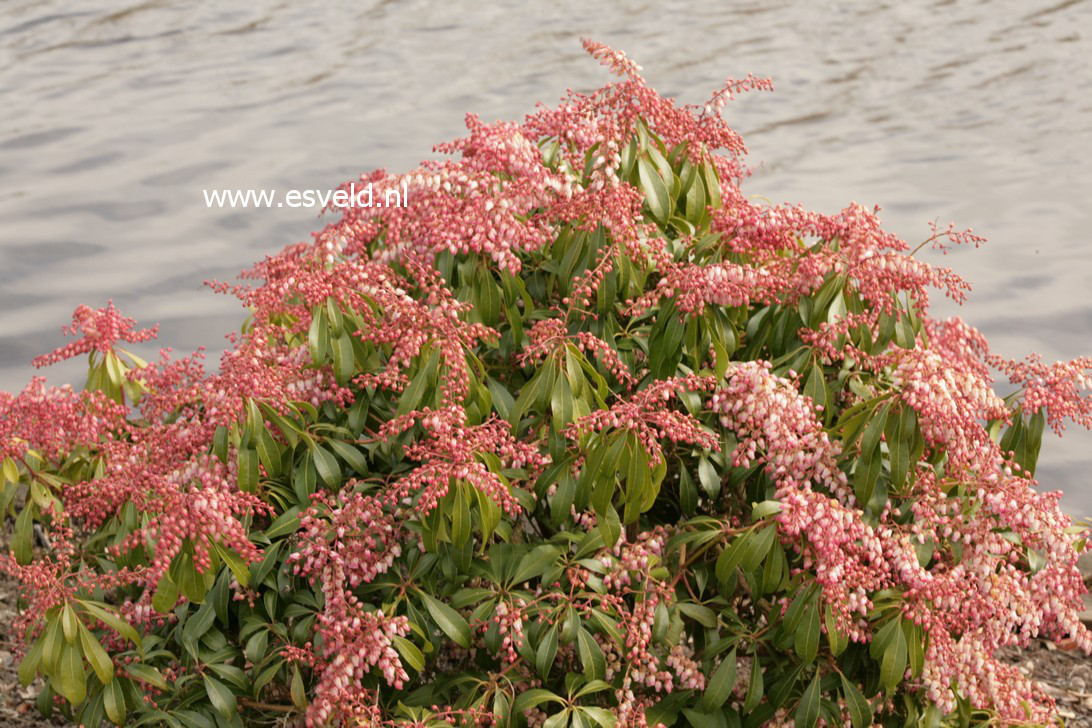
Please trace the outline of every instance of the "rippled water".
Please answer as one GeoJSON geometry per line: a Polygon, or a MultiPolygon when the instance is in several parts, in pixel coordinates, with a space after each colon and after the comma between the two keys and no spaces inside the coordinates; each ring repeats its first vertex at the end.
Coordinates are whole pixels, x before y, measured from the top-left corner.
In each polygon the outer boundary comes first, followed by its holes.
{"type": "MultiPolygon", "coordinates": [[[[698,102],[725,77],[753,72],[774,77],[776,92],[742,98],[727,113],[748,141],[756,169],[748,189],[769,198],[833,212],[851,201],[882,205],[887,226],[911,242],[925,238],[929,219],[954,220],[991,238],[986,249],[953,253],[947,260],[975,284],[975,293],[960,314],[985,332],[998,352],[1014,358],[1036,349],[1052,360],[1092,352],[1092,38],[1092,2],[1075,0],[836,2],[630,3],[552,2],[531,10],[522,3],[422,2],[231,3],[4,0],[0,10],[0,385],[15,390],[30,376],[29,359],[61,342],[59,329],[78,303],[101,305],[109,298],[143,322],[161,322],[161,342],[185,353],[204,343],[214,354],[241,316],[234,303],[201,288],[206,278],[230,279],[240,268],[319,227],[314,211],[295,209],[207,209],[204,188],[330,188],[370,167],[407,168],[428,155],[433,143],[458,136],[467,110],[491,118],[519,118],[538,101],[554,102],[568,86],[586,91],[606,80],[605,72],[583,54],[577,38],[588,35],[627,50],[660,92],[698,102]]],[[[1092,514],[1092,434],[1073,430],[1064,442],[1047,441],[1040,474],[1045,486],[1063,488],[1071,511],[1092,514]]],[[[49,373],[57,381],[79,376],[73,364],[49,373]]]]}

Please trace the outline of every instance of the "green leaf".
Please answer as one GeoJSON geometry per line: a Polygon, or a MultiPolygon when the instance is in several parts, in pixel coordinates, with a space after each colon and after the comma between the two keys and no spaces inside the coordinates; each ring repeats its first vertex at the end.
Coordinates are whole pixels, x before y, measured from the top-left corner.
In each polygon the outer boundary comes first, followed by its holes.
{"type": "MultiPolygon", "coordinates": [[[[550,716],[542,723],[542,728],[564,728],[568,725],[572,709],[566,708],[560,712],[550,716]]],[[[588,726],[578,725],[573,728],[591,728],[588,726]]]]}
{"type": "Polygon", "coordinates": [[[844,320],[847,315],[847,310],[845,297],[840,289],[837,294],[833,297],[830,307],[827,312],[827,322],[832,325],[844,320]]]}
{"type": "Polygon", "coordinates": [[[495,724],[499,726],[506,726],[510,725],[510,702],[507,695],[502,690],[496,690],[494,694],[492,705],[492,712],[495,720],[495,724]]]}
{"type": "Polygon", "coordinates": [[[543,544],[529,551],[521,560],[511,581],[513,585],[520,584],[530,579],[539,577],[555,565],[561,552],[558,547],[550,544],[543,544]]]}
{"type": "Polygon", "coordinates": [[[474,289],[474,306],[484,323],[488,326],[494,326],[498,320],[501,301],[501,292],[488,269],[483,266],[478,268],[474,289]]]}
{"type": "Polygon", "coordinates": [[[771,594],[779,589],[783,581],[789,577],[787,573],[789,569],[784,550],[780,543],[775,539],[769,555],[766,559],[762,574],[762,592],[771,594]]]}
{"type": "Polygon", "coordinates": [[[240,448],[237,455],[238,469],[238,486],[240,491],[249,493],[255,491],[259,478],[259,458],[256,450],[249,448],[240,448]]]}
{"type": "Polygon", "coordinates": [[[796,630],[794,647],[796,652],[805,663],[809,663],[815,660],[818,650],[820,630],[819,608],[817,604],[813,602],[806,609],[796,630]]]}
{"type": "Polygon", "coordinates": [[[79,706],[86,697],[86,674],[81,651],[77,646],[67,645],[63,647],[59,666],[59,674],[57,675],[59,686],[59,691],[72,706],[79,706]]]}
{"type": "Polygon", "coordinates": [[[698,503],[698,494],[692,478],[687,467],[678,460],[676,471],[679,477],[679,495],[680,507],[685,515],[692,515],[696,510],[698,503]]]}
{"type": "Polygon", "coordinates": [[[623,524],[632,523],[638,519],[647,501],[650,507],[656,491],[651,481],[648,455],[643,445],[631,438],[631,442],[627,444],[628,465],[626,474],[625,493],[625,503],[623,517],[623,524]]]}
{"type": "Polygon", "coordinates": [[[668,191],[663,179],[655,167],[644,157],[640,157],[637,161],[640,186],[653,217],[658,223],[665,224],[671,215],[671,203],[668,191]]]}
{"type": "Polygon", "coordinates": [[[300,526],[299,517],[300,507],[293,506],[280,515],[265,531],[265,536],[272,541],[273,541],[296,532],[300,526]]]}
{"type": "Polygon", "coordinates": [[[529,381],[521,387],[520,395],[511,409],[508,421],[514,431],[518,426],[520,421],[525,413],[544,399],[552,387],[553,379],[553,365],[548,362],[539,368],[529,381]]]}
{"type": "Polygon", "coordinates": [[[405,662],[418,672],[423,672],[426,664],[424,656],[420,649],[411,641],[403,637],[396,635],[392,637],[392,642],[405,662]]]}
{"type": "Polygon", "coordinates": [[[342,331],[335,343],[333,350],[334,367],[335,377],[338,383],[343,386],[347,384],[354,374],[356,366],[351,335],[348,331],[342,331]]]}
{"type": "Polygon", "coordinates": [[[290,683],[290,696],[293,703],[297,708],[302,709],[306,708],[307,702],[306,691],[300,671],[297,665],[292,668],[292,675],[290,683]]]}
{"type": "Polygon", "coordinates": [[[237,706],[235,694],[227,686],[205,673],[203,680],[206,692],[212,705],[218,713],[228,720],[237,715],[237,706]]]}
{"type": "Polygon", "coordinates": [[[770,524],[754,534],[747,542],[740,561],[740,566],[746,571],[753,571],[761,564],[769,552],[775,539],[777,531],[777,524],[770,524]]]}
{"type": "Polygon", "coordinates": [[[270,632],[268,628],[262,628],[255,632],[247,639],[244,651],[244,655],[251,663],[258,664],[263,661],[267,653],[270,632]]]}
{"type": "Polygon", "coordinates": [[[88,600],[76,600],[81,609],[113,629],[120,635],[140,647],[141,643],[140,637],[136,630],[127,622],[112,608],[100,603],[88,600]]]}
{"type": "Polygon", "coordinates": [[[602,536],[603,543],[616,543],[621,533],[622,527],[621,520],[616,510],[612,504],[608,504],[604,510],[596,509],[595,514],[598,520],[598,528],[602,536]]]}
{"type": "Polygon", "coordinates": [[[900,625],[901,617],[897,617],[892,621],[895,625],[892,638],[884,651],[881,663],[880,683],[890,693],[902,680],[906,670],[908,654],[906,641],[904,633],[900,625]]]}
{"type": "Polygon", "coordinates": [[[234,551],[214,541],[209,541],[221,558],[228,566],[234,576],[241,586],[245,588],[249,585],[250,573],[249,564],[245,561],[234,551]]]}
{"type": "Polygon", "coordinates": [[[47,621],[43,636],[42,673],[51,674],[58,670],[63,648],[65,644],[58,614],[47,616],[47,621]]]}
{"type": "Polygon", "coordinates": [[[685,708],[682,712],[689,722],[694,728],[725,728],[725,721],[723,713],[719,710],[712,712],[701,711],[690,708],[685,708]]]}
{"type": "Polygon", "coordinates": [[[749,685],[744,701],[743,710],[744,713],[751,713],[759,704],[764,694],[764,680],[759,657],[757,654],[753,656],[752,661],[749,685]]]}
{"type": "Polygon", "coordinates": [[[721,478],[708,458],[703,456],[699,459],[698,470],[699,482],[706,495],[711,499],[715,499],[720,494],[721,486],[721,478]]]}
{"type": "Polygon", "coordinates": [[[74,645],[79,635],[79,628],[81,625],[70,603],[66,603],[63,607],[61,613],[61,622],[65,641],[70,645],[74,645]]]}
{"type": "Polygon", "coordinates": [[[16,560],[19,565],[29,564],[33,556],[33,519],[35,507],[32,503],[27,503],[16,519],[14,537],[12,541],[11,548],[16,560]]]}
{"type": "Polygon", "coordinates": [[[96,637],[81,623],[79,627],[80,642],[83,654],[90,664],[101,682],[106,685],[112,682],[114,677],[114,666],[110,657],[96,637]]]}
{"type": "Polygon", "coordinates": [[[715,628],[717,625],[717,619],[716,612],[712,609],[703,605],[691,602],[678,602],[678,609],[685,615],[707,628],[715,628]]]}
{"type": "Polygon", "coordinates": [[[340,334],[343,329],[344,317],[339,304],[333,297],[326,298],[326,311],[331,333],[336,336],[340,334]]]}
{"type": "Polygon", "coordinates": [[[422,591],[418,591],[422,600],[430,615],[444,633],[457,644],[465,648],[470,647],[471,633],[468,623],[460,614],[449,606],[422,591]]]}
{"type": "Polygon", "coordinates": [[[511,411],[515,404],[515,400],[504,385],[490,377],[487,384],[492,400],[493,406],[500,417],[506,421],[511,422],[511,411]]]}
{"type": "Polygon", "coordinates": [[[710,160],[701,164],[701,171],[708,197],[708,202],[707,206],[717,210],[721,207],[721,191],[719,175],[714,164],[710,160]]]}
{"type": "Polygon", "coordinates": [[[853,728],[866,728],[872,724],[872,710],[870,705],[858,688],[846,678],[844,674],[840,674],[842,690],[853,728]]]}
{"type": "Polygon", "coordinates": [[[862,457],[877,449],[884,431],[891,406],[888,402],[874,410],[871,418],[864,431],[861,443],[861,453],[862,457]]]}
{"type": "Polygon", "coordinates": [[[313,363],[317,366],[321,366],[325,362],[329,349],[329,335],[325,307],[315,306],[313,311],[308,333],[308,344],[313,363]]]}
{"type": "MultiPolygon", "coordinates": [[[[425,365],[420,367],[404,391],[400,399],[396,415],[401,416],[418,409],[432,380],[433,373],[438,363],[438,352],[432,352],[425,365]]],[[[423,359],[424,351],[422,351],[421,359],[423,359]]]]}
{"type": "Polygon", "coordinates": [[[805,384],[804,395],[810,397],[816,409],[822,408],[819,418],[828,421],[826,417],[831,406],[833,398],[829,392],[829,388],[824,376],[821,364],[815,364],[811,368],[805,384]]]}
{"type": "Polygon", "coordinates": [[[254,695],[259,694],[263,687],[273,680],[285,663],[285,659],[279,659],[274,661],[263,669],[254,680],[252,688],[254,695]]]}
{"type": "Polygon", "coordinates": [[[614,728],[617,720],[616,716],[610,711],[604,708],[588,706],[580,706],[575,709],[578,714],[586,715],[602,728],[614,728]]]}
{"type": "Polygon", "coordinates": [[[876,494],[877,481],[882,469],[882,459],[879,443],[886,424],[891,405],[888,403],[880,408],[866,426],[862,439],[860,455],[857,461],[853,484],[854,492],[861,508],[867,508],[872,505],[876,494]]]}
{"type": "Polygon", "coordinates": [[[501,521],[501,510],[492,497],[484,493],[476,487],[470,487],[477,502],[482,533],[481,538],[482,548],[484,549],[488,541],[495,531],[501,521]]]}
{"type": "Polygon", "coordinates": [[[1045,410],[1041,408],[1034,413],[1030,418],[1027,426],[1024,455],[1020,463],[1024,470],[1027,477],[1034,477],[1045,427],[1045,410]]]}
{"type": "Polygon", "coordinates": [[[794,723],[797,728],[814,728],[817,724],[819,715],[820,697],[820,677],[817,673],[803,694],[794,716],[794,723]]]}
{"type": "Polygon", "coordinates": [[[182,630],[182,641],[188,648],[194,657],[198,657],[197,648],[197,642],[213,625],[216,616],[211,602],[206,601],[198,610],[188,616],[182,630]]]}
{"type": "Polygon", "coordinates": [[[112,680],[105,687],[103,691],[104,709],[109,719],[119,726],[124,725],[126,716],[126,708],[124,694],[119,681],[112,680]]]}
{"type": "Polygon", "coordinates": [[[352,469],[360,475],[367,475],[369,471],[366,458],[362,451],[354,445],[350,443],[338,440],[326,440],[325,444],[331,448],[337,456],[348,463],[352,469]]]}
{"type": "Polygon", "coordinates": [[[298,423],[284,416],[275,410],[270,405],[263,403],[258,404],[264,416],[279,429],[290,447],[295,447],[299,440],[300,436],[303,432],[298,423]]]}
{"type": "Polygon", "coordinates": [[[550,395],[550,406],[553,426],[556,432],[562,432],[568,424],[574,420],[574,396],[569,381],[566,376],[555,377],[555,382],[550,395]]]}
{"type": "Polygon", "coordinates": [[[198,571],[191,552],[184,551],[177,556],[170,569],[171,578],[177,586],[179,592],[194,604],[202,604],[208,589],[215,575],[211,573],[211,568],[205,573],[198,571]]]}
{"type": "Polygon", "coordinates": [[[826,626],[828,642],[833,656],[837,657],[843,653],[848,645],[848,639],[838,628],[834,614],[831,608],[826,606],[824,618],[826,626]]]}
{"type": "Polygon", "coordinates": [[[902,627],[907,644],[908,652],[908,660],[912,677],[919,677],[923,669],[926,642],[927,638],[922,627],[909,620],[902,620],[902,627]]]}
{"type": "Polygon", "coordinates": [[[11,457],[6,457],[3,462],[2,467],[2,473],[5,480],[10,483],[18,483],[20,479],[17,465],[11,457]]]}
{"type": "Polygon", "coordinates": [[[312,457],[317,472],[319,476],[326,485],[331,488],[335,488],[340,485],[342,475],[340,465],[332,453],[320,444],[317,444],[312,451],[312,457]]]}
{"type": "Polygon", "coordinates": [[[911,450],[917,426],[917,419],[915,410],[907,405],[903,405],[900,410],[895,428],[889,421],[888,426],[892,431],[888,439],[891,481],[895,489],[899,490],[904,486],[911,467],[911,450]]]}
{"type": "Polygon", "coordinates": [[[548,690],[539,688],[535,688],[522,692],[517,696],[512,705],[511,710],[513,714],[517,715],[528,709],[534,708],[546,702],[564,703],[563,699],[559,696],[548,690]]]}
{"type": "Polygon", "coordinates": [[[780,502],[775,500],[767,500],[753,506],[751,518],[755,522],[763,520],[782,511],[782,506],[780,502]]]}
{"type": "Polygon", "coordinates": [[[1047,560],[1043,551],[1035,549],[1026,548],[1029,567],[1029,574],[1034,575],[1041,571],[1046,566],[1047,560]]]}
{"type": "Polygon", "coordinates": [[[706,211],[705,207],[706,201],[706,197],[704,184],[696,169],[693,169],[691,183],[685,194],[685,212],[688,220],[694,224],[699,225],[706,211]]]}
{"type": "Polygon", "coordinates": [[[724,658],[711,677],[702,698],[702,706],[707,712],[721,707],[727,700],[731,693],[736,681],[737,659],[736,650],[735,648],[724,658]]]}
{"type": "Polygon", "coordinates": [[[167,690],[168,686],[166,681],[157,668],[143,663],[130,663],[123,666],[125,670],[132,678],[162,690],[167,690]]]}
{"type": "Polygon", "coordinates": [[[558,632],[557,625],[551,625],[546,631],[545,635],[541,638],[536,651],[535,660],[536,668],[541,676],[545,679],[549,677],[550,671],[557,653],[558,643],[558,632]]]}
{"type": "MultiPolygon", "coordinates": [[[[255,445],[259,461],[270,476],[276,476],[280,474],[282,467],[282,461],[281,457],[282,451],[281,446],[276,442],[268,429],[263,424],[258,431],[255,445]]],[[[255,473],[255,483],[258,478],[255,473]]]]}
{"type": "Polygon", "coordinates": [[[38,671],[38,667],[41,662],[45,640],[44,634],[33,643],[33,644],[21,661],[18,670],[18,676],[21,685],[26,686],[30,684],[33,680],[38,671]]]}
{"type": "Polygon", "coordinates": [[[748,544],[755,537],[753,532],[747,531],[735,538],[721,553],[717,560],[715,567],[716,576],[719,581],[724,582],[728,580],[734,572],[745,552],[748,544]]]}
{"type": "Polygon", "coordinates": [[[671,726],[677,722],[678,715],[684,706],[689,704],[692,700],[690,696],[691,690],[676,690],[664,697],[655,704],[645,710],[646,722],[648,726],[655,726],[662,723],[666,726],[671,726]]]}
{"type": "Polygon", "coordinates": [[[895,342],[900,348],[907,349],[914,348],[916,340],[914,331],[907,312],[899,310],[897,318],[895,322],[895,342]]]}
{"type": "Polygon", "coordinates": [[[606,663],[604,653],[599,645],[587,630],[580,628],[577,633],[577,641],[579,657],[589,680],[602,680],[605,676],[606,663]]]}
{"type": "Polygon", "coordinates": [[[461,483],[450,491],[452,498],[451,521],[451,533],[452,543],[456,548],[460,548],[466,544],[471,534],[472,523],[467,493],[461,483]]]}

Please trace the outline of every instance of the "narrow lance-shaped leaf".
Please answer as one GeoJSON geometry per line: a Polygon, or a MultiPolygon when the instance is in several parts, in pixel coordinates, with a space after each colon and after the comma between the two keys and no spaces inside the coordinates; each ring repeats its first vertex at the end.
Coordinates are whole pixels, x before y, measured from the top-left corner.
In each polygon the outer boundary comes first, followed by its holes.
{"type": "Polygon", "coordinates": [[[703,695],[702,704],[705,710],[709,711],[721,707],[727,700],[736,682],[736,674],[737,666],[736,651],[734,647],[729,654],[723,659],[711,677],[703,695]]]}
{"type": "Polygon", "coordinates": [[[794,720],[796,728],[813,728],[817,725],[820,709],[820,677],[817,673],[802,695],[794,716],[794,720]]]}
{"type": "Polygon", "coordinates": [[[665,223],[670,216],[671,205],[667,188],[657,169],[646,158],[642,157],[638,159],[638,171],[641,188],[645,195],[645,199],[654,218],[661,223],[665,223]]]}
{"type": "Polygon", "coordinates": [[[843,675],[840,673],[843,694],[850,717],[853,728],[866,728],[872,724],[872,709],[868,702],[858,688],[843,675]]]}
{"type": "Polygon", "coordinates": [[[443,602],[423,592],[418,592],[427,610],[440,628],[448,637],[461,646],[465,648],[470,646],[471,633],[468,623],[459,613],[443,602]]]}
{"type": "Polygon", "coordinates": [[[809,663],[815,660],[818,650],[820,631],[819,607],[817,603],[813,602],[805,610],[802,618],[795,632],[795,650],[804,662],[809,663]]]}

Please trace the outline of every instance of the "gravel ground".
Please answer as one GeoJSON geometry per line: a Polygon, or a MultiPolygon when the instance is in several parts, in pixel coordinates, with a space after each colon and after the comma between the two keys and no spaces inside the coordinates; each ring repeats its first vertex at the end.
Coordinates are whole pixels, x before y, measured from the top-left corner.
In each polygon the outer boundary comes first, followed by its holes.
{"type": "Polygon", "coordinates": [[[1092,658],[1078,651],[1067,650],[1052,643],[1035,641],[1024,650],[1011,649],[1002,654],[1006,661],[1018,665],[1022,672],[1038,681],[1049,694],[1057,701],[1058,711],[1068,728],[1092,728],[1092,658]]]}

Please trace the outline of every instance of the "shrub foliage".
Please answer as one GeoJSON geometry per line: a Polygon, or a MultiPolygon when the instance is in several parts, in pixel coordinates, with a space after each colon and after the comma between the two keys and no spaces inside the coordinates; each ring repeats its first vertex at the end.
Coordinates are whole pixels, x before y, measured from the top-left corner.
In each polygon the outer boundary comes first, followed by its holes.
{"type": "MultiPolygon", "coordinates": [[[[467,119],[468,137],[438,148],[453,155],[400,176],[379,171],[356,182],[409,193],[407,207],[346,206],[310,243],[295,245],[255,266],[241,286],[213,285],[240,298],[251,314],[215,373],[205,373],[200,356],[144,362],[121,345],[153,337],[112,308],[76,310],[71,343],[36,363],[89,354],[87,388],[50,388],[37,378],[19,395],[0,394],[3,510],[14,518],[11,554],[0,563],[24,585],[22,680],[46,677],[40,704],[92,725],[503,725],[566,728],[665,726],[967,725],[1051,721],[1053,700],[995,654],[1038,635],[1092,648],[1078,617],[1084,588],[1076,564],[1085,537],[1033,479],[1043,429],[1092,423],[1088,359],[1051,365],[996,357],[974,328],[928,316],[930,288],[960,301],[968,288],[952,271],[923,262],[860,205],[832,215],[754,202],[742,193],[744,144],[721,119],[720,109],[735,92],[769,85],[758,78],[729,82],[702,107],[681,106],[654,93],[625,54],[590,42],[587,50],[619,74],[619,81],[509,124],[467,119]],[[991,388],[997,373],[1014,385],[1004,399],[991,388]]],[[[933,228],[932,247],[980,238],[933,228]]]]}

